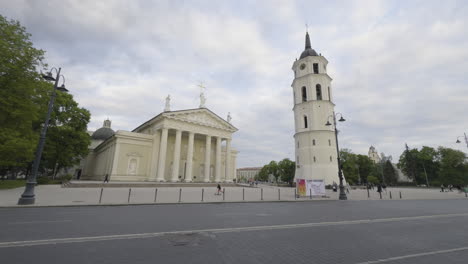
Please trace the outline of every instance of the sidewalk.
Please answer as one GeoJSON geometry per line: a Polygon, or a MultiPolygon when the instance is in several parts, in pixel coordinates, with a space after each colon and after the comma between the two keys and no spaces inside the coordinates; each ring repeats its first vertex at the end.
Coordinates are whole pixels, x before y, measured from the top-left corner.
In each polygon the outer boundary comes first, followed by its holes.
{"type": "MultiPolygon", "coordinates": [[[[297,201],[311,201],[310,197],[295,198],[295,188],[260,185],[256,188],[248,187],[225,187],[225,195],[215,195],[217,187],[133,187],[129,188],[121,187],[109,187],[111,184],[105,188],[64,188],[59,185],[40,185],[35,188],[36,202],[33,206],[68,206],[91,205],[116,205],[141,204],[188,203],[238,202],[297,201]]],[[[404,188],[387,188],[387,192],[382,192],[382,199],[387,200],[442,199],[467,199],[464,194],[457,191],[443,193],[436,189],[404,188]]],[[[24,190],[23,188],[0,190],[0,207],[12,207],[17,206],[17,202],[24,190]]],[[[351,190],[347,196],[349,200],[380,200],[379,194],[374,190],[369,190],[370,199],[366,190],[351,190]]],[[[327,198],[319,197],[312,197],[312,200],[338,200],[338,193],[326,189],[327,198]]]]}

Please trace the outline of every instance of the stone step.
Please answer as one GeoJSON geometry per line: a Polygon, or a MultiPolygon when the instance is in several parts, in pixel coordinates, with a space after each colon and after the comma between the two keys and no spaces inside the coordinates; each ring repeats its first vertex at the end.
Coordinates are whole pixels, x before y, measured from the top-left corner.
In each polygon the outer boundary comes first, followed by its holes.
{"type": "MultiPolygon", "coordinates": [[[[219,183],[149,183],[151,182],[145,183],[137,183],[117,182],[119,183],[113,182],[106,183],[98,182],[94,183],[86,182],[82,183],[78,182],[69,182],[61,186],[64,188],[147,188],[170,187],[216,187],[219,183]]],[[[220,183],[222,187],[233,187],[240,186],[235,183],[220,183]]]]}

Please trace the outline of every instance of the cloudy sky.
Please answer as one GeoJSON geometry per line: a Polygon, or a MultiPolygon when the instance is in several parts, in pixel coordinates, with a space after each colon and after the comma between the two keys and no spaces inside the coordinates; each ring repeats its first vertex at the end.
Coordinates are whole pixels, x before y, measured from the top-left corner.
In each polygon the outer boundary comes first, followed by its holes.
{"type": "Polygon", "coordinates": [[[162,111],[165,97],[170,93],[172,110],[195,108],[199,106],[199,81],[206,85],[207,107],[222,117],[231,112],[233,124],[240,130],[234,136],[233,145],[239,152],[238,167],[260,166],[270,161],[287,157],[294,159],[292,96],[292,64],[304,48],[304,38],[307,22],[313,48],[329,60],[328,71],[332,78],[337,112],[341,112],[348,121],[341,124],[340,145],[366,155],[370,144],[397,160],[404,148],[405,141],[411,148],[426,145],[436,147],[440,145],[466,151],[466,145],[454,143],[457,137],[468,131],[468,1],[351,1],[177,1],[70,1],[0,0],[0,14],[19,21],[31,34],[35,46],[46,51],[46,60],[50,66],[61,67],[68,88],[82,107],[89,109],[92,115],[89,129],[94,130],[102,126],[103,119],[110,117],[114,130],[131,130],[162,111]]]}

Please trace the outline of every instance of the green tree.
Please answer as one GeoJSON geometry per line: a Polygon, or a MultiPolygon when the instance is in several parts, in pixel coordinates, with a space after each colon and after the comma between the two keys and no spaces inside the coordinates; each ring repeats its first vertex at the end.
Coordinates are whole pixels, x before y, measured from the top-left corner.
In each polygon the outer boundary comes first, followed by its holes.
{"type": "Polygon", "coordinates": [[[275,161],[271,161],[267,166],[268,170],[268,174],[273,176],[275,178],[275,182],[278,183],[278,180],[280,176],[279,171],[278,163],[275,161]]]}
{"type": "Polygon", "coordinates": [[[34,48],[30,39],[31,35],[22,27],[18,21],[8,20],[0,14],[0,125],[0,170],[4,174],[26,166],[32,160],[38,137],[38,133],[34,128],[37,124],[39,116],[39,107],[35,102],[37,95],[36,89],[44,83],[36,70],[42,69],[46,66],[43,62],[44,56],[44,51],[34,48]]]}
{"type": "MultiPolygon", "coordinates": [[[[7,19],[0,15],[0,132],[0,175],[10,175],[19,171],[27,171],[31,165],[50,99],[53,88],[52,84],[42,79],[37,70],[45,70],[44,51],[35,49],[30,39],[31,35],[16,21],[7,19]]],[[[79,107],[71,95],[58,92],[48,129],[46,142],[41,163],[41,171],[56,173],[58,169],[74,165],[87,153],[90,140],[85,130],[90,118],[90,111],[79,107]]]]}
{"type": "Polygon", "coordinates": [[[295,174],[295,162],[292,161],[286,158],[279,162],[278,161],[278,166],[279,172],[281,179],[283,182],[287,182],[292,186],[295,174]]]}
{"type": "Polygon", "coordinates": [[[406,143],[405,146],[405,150],[400,157],[399,161],[398,166],[408,177],[416,182],[416,184],[423,182],[425,183],[425,178],[421,178],[420,172],[419,174],[418,171],[418,163],[419,151],[416,149],[409,149],[408,145],[406,143]]]}
{"type": "Polygon", "coordinates": [[[383,172],[385,183],[388,184],[393,185],[397,183],[398,178],[395,170],[390,160],[388,160],[384,163],[383,172]]]}
{"type": "Polygon", "coordinates": [[[268,172],[268,165],[264,165],[260,171],[259,172],[257,176],[256,174],[256,179],[254,180],[257,180],[267,182],[268,180],[269,173],[268,172]]]}
{"type": "Polygon", "coordinates": [[[41,162],[43,170],[51,172],[53,178],[60,169],[70,167],[79,163],[80,160],[88,154],[88,147],[90,143],[90,137],[86,130],[90,119],[90,114],[88,110],[79,107],[77,102],[73,100],[73,96],[66,93],[59,93],[55,104],[53,114],[50,121],[44,152],[42,158],[43,162],[41,162]]]}
{"type": "Polygon", "coordinates": [[[373,161],[367,156],[358,154],[357,156],[358,172],[361,178],[361,183],[365,183],[369,182],[367,180],[369,176],[371,176],[378,177],[374,174],[376,174],[376,167],[373,161]]]}
{"type": "Polygon", "coordinates": [[[440,164],[439,181],[446,185],[450,184],[455,185],[464,185],[468,184],[468,167],[466,163],[466,154],[460,151],[448,148],[442,147],[438,147],[438,157],[440,164]]]}
{"type": "Polygon", "coordinates": [[[340,151],[340,159],[344,176],[347,182],[351,184],[356,184],[365,181],[361,181],[359,177],[359,165],[357,159],[357,155],[353,153],[350,149],[343,149],[341,150],[340,151]]]}
{"type": "Polygon", "coordinates": [[[423,179],[425,184],[426,174],[427,176],[427,180],[430,184],[439,177],[439,167],[440,163],[437,161],[438,151],[431,147],[423,146],[421,150],[419,151],[418,156],[418,171],[419,177],[417,178],[423,179]]]}
{"type": "Polygon", "coordinates": [[[366,183],[378,184],[380,182],[378,178],[374,176],[368,176],[366,180],[368,182],[366,183]]]}

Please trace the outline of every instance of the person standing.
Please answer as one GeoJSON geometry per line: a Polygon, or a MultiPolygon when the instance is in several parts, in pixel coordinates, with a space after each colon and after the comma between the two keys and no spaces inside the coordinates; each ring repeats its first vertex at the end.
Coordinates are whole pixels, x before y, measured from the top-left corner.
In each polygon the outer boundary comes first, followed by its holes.
{"type": "Polygon", "coordinates": [[[108,182],[107,183],[110,181],[109,180],[109,176],[107,173],[105,176],[104,183],[108,182]]]}

